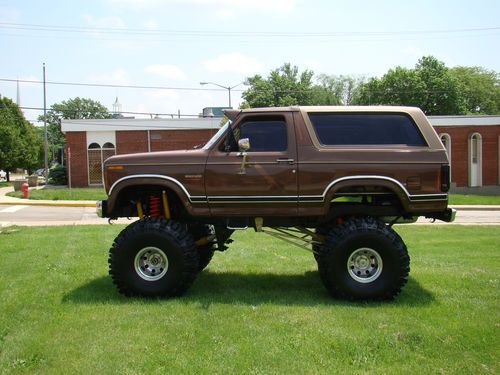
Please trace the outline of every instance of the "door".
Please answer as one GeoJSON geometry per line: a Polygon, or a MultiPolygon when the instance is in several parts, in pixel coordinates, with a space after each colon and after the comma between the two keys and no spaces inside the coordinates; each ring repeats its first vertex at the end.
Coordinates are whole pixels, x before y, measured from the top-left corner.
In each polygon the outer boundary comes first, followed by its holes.
{"type": "Polygon", "coordinates": [[[279,115],[255,114],[250,113],[242,116],[232,127],[232,135],[229,142],[225,142],[226,136],[212,149],[208,158],[206,168],[206,191],[210,209],[212,215],[239,216],[273,216],[296,215],[297,211],[297,193],[296,146],[293,119],[290,112],[285,112],[279,115]],[[244,157],[238,149],[238,140],[248,138],[250,144],[245,163],[243,163],[244,157]]]}
{"type": "Polygon", "coordinates": [[[482,186],[482,175],[481,171],[482,167],[482,151],[481,138],[479,134],[475,133],[470,137],[469,144],[469,180],[469,186],[473,187],[477,187],[482,186]]]}

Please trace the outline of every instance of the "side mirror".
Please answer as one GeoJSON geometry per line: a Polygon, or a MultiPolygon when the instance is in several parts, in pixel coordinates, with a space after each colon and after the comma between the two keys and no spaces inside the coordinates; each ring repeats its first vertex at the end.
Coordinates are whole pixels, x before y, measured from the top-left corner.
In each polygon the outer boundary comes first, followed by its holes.
{"type": "Polygon", "coordinates": [[[245,152],[249,150],[250,148],[250,143],[249,138],[243,138],[238,141],[238,145],[240,152],[245,152]]]}

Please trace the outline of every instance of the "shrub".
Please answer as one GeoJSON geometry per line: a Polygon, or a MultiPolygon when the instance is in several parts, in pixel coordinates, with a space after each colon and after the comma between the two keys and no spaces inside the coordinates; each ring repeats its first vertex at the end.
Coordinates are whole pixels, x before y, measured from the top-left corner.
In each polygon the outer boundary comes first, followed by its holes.
{"type": "Polygon", "coordinates": [[[57,185],[65,185],[67,184],[67,180],[66,167],[62,165],[55,163],[49,170],[48,179],[50,184],[57,185]]]}

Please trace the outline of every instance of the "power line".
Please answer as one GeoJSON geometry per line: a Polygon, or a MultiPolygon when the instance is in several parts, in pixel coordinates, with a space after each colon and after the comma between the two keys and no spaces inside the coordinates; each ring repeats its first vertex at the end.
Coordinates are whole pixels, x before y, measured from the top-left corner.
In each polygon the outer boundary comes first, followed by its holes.
{"type": "MultiPolygon", "coordinates": [[[[46,81],[46,84],[53,85],[81,86],[94,87],[120,88],[143,89],[171,90],[186,91],[227,91],[224,89],[219,88],[185,87],[179,87],[157,86],[135,85],[129,85],[107,84],[93,83],[71,82],[50,81],[46,81]]],[[[7,82],[18,82],[22,83],[43,84],[43,81],[35,80],[22,80],[14,79],[0,78],[0,81],[7,82]]],[[[242,90],[234,90],[237,91],[244,91],[242,90]]]]}
{"type": "Polygon", "coordinates": [[[332,38],[341,37],[370,37],[412,35],[441,34],[474,33],[488,31],[496,31],[500,30],[500,26],[473,28],[448,29],[409,30],[387,31],[364,31],[310,32],[284,31],[279,32],[271,31],[222,31],[200,30],[176,30],[156,29],[156,30],[136,28],[87,27],[85,26],[68,26],[39,24],[0,22],[0,28],[6,29],[51,32],[80,33],[116,34],[133,35],[142,35],[149,36],[153,35],[168,36],[210,37],[248,37],[271,38],[279,37],[302,38],[307,38],[328,37],[332,38]]]}
{"type": "MultiPolygon", "coordinates": [[[[140,112],[120,111],[119,114],[147,115],[148,116],[154,115],[155,116],[167,116],[173,118],[178,118],[180,113],[172,113],[150,112],[140,112]]],[[[57,110],[50,108],[49,111],[58,112],[70,111],[75,113],[90,112],[89,110],[80,109],[76,109],[68,107],[61,107],[59,105],[57,110]]],[[[5,108],[10,109],[17,108],[25,110],[30,110],[43,111],[43,107],[14,106],[0,106],[0,108],[5,108]]],[[[194,117],[198,118],[200,114],[181,114],[180,117],[194,117]]],[[[100,115],[108,115],[111,113],[103,110],[99,112],[92,112],[93,114],[100,115]]]]}
{"type": "MultiPolygon", "coordinates": [[[[161,86],[133,85],[104,84],[96,83],[70,82],[50,81],[46,81],[46,84],[55,85],[77,86],[92,87],[118,88],[141,89],[169,90],[188,91],[213,91],[226,92],[226,89],[218,88],[175,87],[161,86]]],[[[391,93],[445,93],[450,92],[449,90],[390,90],[391,93]]],[[[14,82],[37,84],[43,84],[43,81],[33,80],[24,80],[0,78],[0,82],[9,82],[16,83],[14,82]]],[[[317,87],[305,90],[273,90],[274,93],[282,94],[285,93],[306,93],[311,92],[317,88],[317,87]]],[[[388,92],[385,90],[370,90],[369,93],[383,93],[388,92]]],[[[241,92],[248,91],[241,89],[235,89],[231,91],[241,92]]],[[[268,90],[264,89],[261,90],[254,88],[253,90],[258,92],[262,91],[263,92],[268,90]]],[[[319,88],[323,88],[321,85],[319,88]]]]}

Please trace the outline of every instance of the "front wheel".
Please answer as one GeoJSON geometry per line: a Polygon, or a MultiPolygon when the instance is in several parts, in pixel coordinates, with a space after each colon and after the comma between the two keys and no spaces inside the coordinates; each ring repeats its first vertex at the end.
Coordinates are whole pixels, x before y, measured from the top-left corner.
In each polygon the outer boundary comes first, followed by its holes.
{"type": "Polygon", "coordinates": [[[169,297],[182,295],[191,285],[196,277],[198,269],[198,254],[193,239],[181,224],[174,221],[157,218],[148,217],[133,223],[124,229],[115,240],[109,254],[109,272],[120,293],[128,296],[169,297]]]}
{"type": "Polygon", "coordinates": [[[406,247],[400,236],[391,228],[382,222],[373,218],[353,218],[337,226],[333,227],[329,232],[318,256],[318,267],[321,279],[327,290],[335,297],[359,300],[382,300],[391,299],[398,294],[407,281],[410,261],[406,247]]]}

